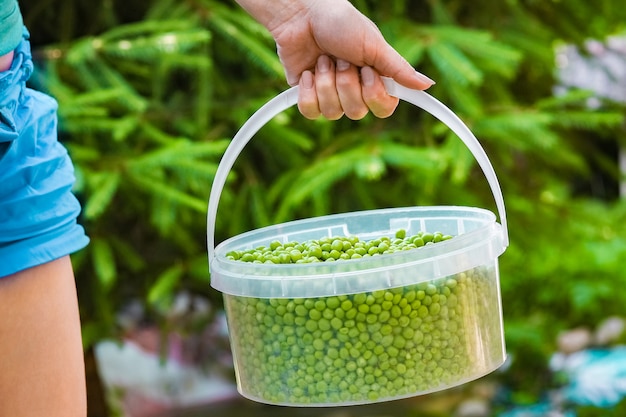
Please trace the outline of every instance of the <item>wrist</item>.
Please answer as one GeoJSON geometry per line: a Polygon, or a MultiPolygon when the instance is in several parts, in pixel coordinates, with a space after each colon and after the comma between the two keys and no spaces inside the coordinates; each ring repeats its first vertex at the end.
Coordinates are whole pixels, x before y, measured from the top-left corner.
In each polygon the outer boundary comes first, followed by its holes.
{"type": "Polygon", "coordinates": [[[317,0],[236,0],[236,2],[254,18],[271,32],[292,19],[299,14],[305,13],[317,0]]]}

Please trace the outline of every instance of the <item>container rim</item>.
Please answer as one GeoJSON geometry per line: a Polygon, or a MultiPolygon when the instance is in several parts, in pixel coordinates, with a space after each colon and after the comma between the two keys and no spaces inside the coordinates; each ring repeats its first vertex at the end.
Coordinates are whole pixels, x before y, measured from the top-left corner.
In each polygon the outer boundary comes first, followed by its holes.
{"type": "MultiPolygon", "coordinates": [[[[419,206],[340,213],[299,220],[268,226],[234,236],[222,242],[217,246],[212,264],[211,286],[225,294],[263,298],[295,298],[331,296],[386,289],[415,284],[459,273],[481,265],[491,264],[505,249],[503,227],[497,223],[495,214],[485,209],[459,206],[419,206]],[[480,225],[449,240],[411,250],[360,259],[326,263],[282,264],[249,263],[227,259],[224,255],[231,250],[249,249],[276,239],[280,233],[287,234],[292,230],[300,230],[311,224],[328,223],[327,230],[339,230],[341,225],[345,225],[347,219],[368,216],[393,216],[398,214],[429,215],[428,220],[439,219],[460,221],[469,220],[480,223],[480,225]]],[[[381,234],[391,234],[393,230],[377,231],[381,234]]]]}
{"type": "MultiPolygon", "coordinates": [[[[401,212],[405,211],[416,212],[429,212],[462,211],[476,213],[481,215],[485,218],[495,222],[496,218],[495,214],[488,210],[480,208],[460,206],[416,206],[412,207],[401,207],[355,211],[347,213],[338,213],[307,218],[284,222],[259,228],[241,233],[224,240],[217,245],[215,249],[216,258],[224,255],[231,250],[227,248],[246,238],[265,233],[271,233],[276,230],[284,230],[293,227],[298,227],[327,220],[343,220],[348,216],[359,216],[377,213],[378,214],[401,212]]],[[[455,242],[463,241],[468,242],[477,234],[490,226],[486,224],[479,228],[455,237],[455,242]]],[[[304,264],[282,264],[281,269],[301,269],[305,270],[315,266],[315,264],[306,263],[304,264]]],[[[243,262],[224,259],[224,262],[231,263],[241,268],[243,262]]],[[[426,251],[431,250],[434,246],[424,246],[419,250],[426,251]]],[[[403,254],[399,252],[392,254],[387,254],[386,257],[391,257],[403,254]]],[[[270,264],[255,264],[260,268],[271,266],[270,264]]],[[[366,262],[371,258],[362,258],[357,261],[366,262]]],[[[438,247],[450,242],[446,241],[439,243],[438,247]]],[[[343,260],[342,263],[347,262],[352,262],[357,260],[343,260]]]]}

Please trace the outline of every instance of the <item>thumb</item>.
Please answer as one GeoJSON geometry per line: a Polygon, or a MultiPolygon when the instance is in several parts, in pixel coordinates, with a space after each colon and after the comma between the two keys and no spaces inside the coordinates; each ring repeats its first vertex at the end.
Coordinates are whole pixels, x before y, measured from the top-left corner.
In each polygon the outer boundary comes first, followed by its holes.
{"type": "Polygon", "coordinates": [[[415,70],[397,51],[387,44],[387,46],[382,52],[376,55],[374,61],[371,65],[375,69],[382,75],[390,77],[403,86],[414,89],[425,90],[432,86],[436,82],[425,75],[415,70]]]}

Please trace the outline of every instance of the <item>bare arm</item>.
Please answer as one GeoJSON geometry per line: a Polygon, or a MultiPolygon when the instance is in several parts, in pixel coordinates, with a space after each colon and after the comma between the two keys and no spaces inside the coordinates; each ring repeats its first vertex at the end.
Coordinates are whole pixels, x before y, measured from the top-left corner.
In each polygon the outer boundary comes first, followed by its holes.
{"type": "Polygon", "coordinates": [[[86,416],[86,393],[84,364],[78,306],[73,271],[68,255],[54,261],[19,272],[11,276],[0,278],[0,346],[2,369],[0,376],[0,416],[46,417],[77,417],[86,416]]]}

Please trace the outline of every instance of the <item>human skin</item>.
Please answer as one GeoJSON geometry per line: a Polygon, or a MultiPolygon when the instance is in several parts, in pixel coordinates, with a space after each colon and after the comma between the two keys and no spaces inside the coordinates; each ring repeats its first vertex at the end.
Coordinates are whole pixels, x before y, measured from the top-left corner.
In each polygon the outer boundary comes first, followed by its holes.
{"type": "Polygon", "coordinates": [[[61,258],[0,279],[0,370],[0,416],[41,417],[84,417],[87,413],[85,373],[77,297],[73,272],[69,256],[61,258]]]}
{"type": "Polygon", "coordinates": [[[5,71],[9,69],[12,63],[14,52],[12,51],[4,55],[0,56],[0,72],[5,71]]]}
{"type": "Polygon", "coordinates": [[[300,85],[299,108],[305,117],[314,118],[321,116],[334,120],[344,115],[354,119],[362,118],[370,110],[378,117],[387,117],[395,110],[398,100],[386,94],[380,76],[390,77],[406,87],[423,90],[431,86],[434,82],[418,72],[392,47],[388,44],[375,24],[345,0],[236,0],[246,11],[267,28],[276,41],[278,55],[285,69],[288,85],[300,85]]]}

